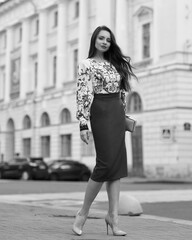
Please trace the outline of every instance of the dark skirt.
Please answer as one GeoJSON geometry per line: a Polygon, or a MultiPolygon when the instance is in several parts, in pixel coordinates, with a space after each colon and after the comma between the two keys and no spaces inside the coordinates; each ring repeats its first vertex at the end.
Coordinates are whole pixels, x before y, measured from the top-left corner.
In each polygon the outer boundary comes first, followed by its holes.
{"type": "Polygon", "coordinates": [[[122,178],[127,176],[127,159],[125,143],[125,116],[123,104],[119,93],[112,93],[110,94],[95,94],[92,105],[90,111],[91,114],[90,119],[93,136],[95,145],[96,153],[96,164],[91,176],[91,179],[97,182],[112,181],[122,178]]]}

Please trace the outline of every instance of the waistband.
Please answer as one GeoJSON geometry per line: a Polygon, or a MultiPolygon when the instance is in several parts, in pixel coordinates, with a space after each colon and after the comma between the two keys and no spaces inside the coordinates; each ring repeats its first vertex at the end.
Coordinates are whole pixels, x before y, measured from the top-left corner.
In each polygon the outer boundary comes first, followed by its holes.
{"type": "Polygon", "coordinates": [[[118,98],[116,99],[120,98],[120,93],[118,92],[119,93],[115,93],[101,94],[103,93],[99,94],[94,94],[94,99],[111,99],[112,98],[113,99],[118,98]]]}

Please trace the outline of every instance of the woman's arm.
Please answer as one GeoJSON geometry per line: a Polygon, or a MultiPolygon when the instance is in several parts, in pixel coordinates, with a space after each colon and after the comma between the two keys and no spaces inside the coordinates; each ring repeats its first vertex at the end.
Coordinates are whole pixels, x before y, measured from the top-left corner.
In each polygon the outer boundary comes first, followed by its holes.
{"type": "Polygon", "coordinates": [[[83,62],[79,64],[78,70],[77,85],[76,97],[77,107],[77,114],[76,114],[78,121],[79,119],[80,126],[80,130],[88,130],[87,120],[88,122],[90,115],[90,107],[92,102],[93,96],[93,91],[90,76],[90,67],[88,64],[87,60],[84,60],[83,62]]]}

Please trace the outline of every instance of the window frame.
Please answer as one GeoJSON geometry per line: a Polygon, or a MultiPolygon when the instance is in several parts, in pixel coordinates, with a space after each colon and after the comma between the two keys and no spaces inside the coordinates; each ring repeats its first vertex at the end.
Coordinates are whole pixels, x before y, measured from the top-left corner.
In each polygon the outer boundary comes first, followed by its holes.
{"type": "Polygon", "coordinates": [[[5,96],[5,89],[6,77],[5,66],[1,66],[0,69],[0,101],[4,100],[5,96]]]}
{"type": "Polygon", "coordinates": [[[143,60],[148,59],[151,57],[151,23],[149,22],[145,23],[142,26],[142,58],[143,60]],[[145,50],[146,52],[146,48],[148,53],[149,54],[145,55],[146,54],[145,50]],[[144,47],[148,46],[147,47],[147,48],[144,47]]]}
{"type": "Polygon", "coordinates": [[[74,66],[73,73],[74,79],[78,78],[77,77],[77,73],[78,63],[78,51],[79,53],[78,48],[75,48],[73,51],[73,68],[74,66]]]}
{"type": "Polygon", "coordinates": [[[154,42],[154,34],[153,29],[154,25],[153,21],[153,9],[149,7],[145,6],[142,6],[135,12],[134,17],[134,22],[133,26],[134,34],[132,45],[133,45],[133,56],[135,60],[134,61],[136,66],[141,67],[148,65],[152,63],[152,59],[154,54],[153,46],[154,42]],[[143,51],[145,43],[144,44],[143,37],[143,26],[147,25],[148,23],[149,25],[149,49],[149,56],[147,57],[144,56],[143,51]]]}
{"type": "Polygon", "coordinates": [[[41,155],[43,158],[50,157],[50,156],[51,148],[50,150],[51,142],[51,137],[48,135],[44,136],[41,136],[41,155]]]}
{"type": "Polygon", "coordinates": [[[28,138],[23,138],[23,156],[27,157],[31,156],[31,138],[30,137],[28,138]]]}
{"type": "Polygon", "coordinates": [[[71,113],[68,108],[63,108],[65,109],[62,109],[60,117],[60,123],[63,124],[67,124],[71,123],[71,113]]]}
{"type": "Polygon", "coordinates": [[[41,127],[46,127],[50,126],[51,122],[50,124],[50,118],[48,113],[47,112],[43,112],[41,116],[41,127]]]}
{"type": "Polygon", "coordinates": [[[31,124],[31,117],[30,119],[29,115],[25,115],[23,121],[23,128],[24,130],[31,129],[32,125],[31,124]]]}
{"type": "Polygon", "coordinates": [[[132,94],[128,96],[127,103],[126,112],[129,113],[139,113],[143,111],[143,107],[142,100],[140,96],[137,92],[133,92],[132,94]]]}
{"type": "Polygon", "coordinates": [[[72,157],[72,134],[61,134],[60,137],[60,156],[63,157],[69,158],[72,157]]]}
{"type": "Polygon", "coordinates": [[[80,10],[80,2],[77,0],[76,2],[75,0],[74,7],[74,19],[78,19],[79,18],[80,10]]]}

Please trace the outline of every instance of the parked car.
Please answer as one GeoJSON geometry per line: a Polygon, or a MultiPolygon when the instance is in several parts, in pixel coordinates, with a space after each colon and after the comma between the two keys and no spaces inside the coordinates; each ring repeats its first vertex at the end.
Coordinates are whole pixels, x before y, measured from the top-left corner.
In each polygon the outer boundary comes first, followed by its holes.
{"type": "Polygon", "coordinates": [[[0,178],[13,179],[20,179],[24,180],[35,179],[48,179],[49,177],[47,164],[44,162],[43,158],[39,157],[16,157],[11,160],[12,161],[6,162],[4,162],[0,163],[0,178]]]}
{"type": "Polygon", "coordinates": [[[84,164],[77,161],[71,160],[66,160],[61,159],[52,161],[49,167],[49,175],[51,180],[73,180],[88,181],[89,177],[90,177],[91,173],[90,169],[84,164]]]}

